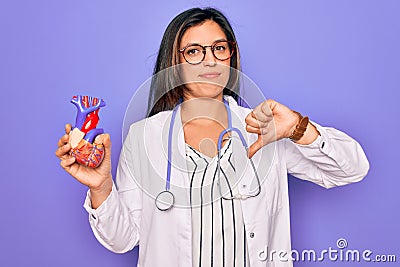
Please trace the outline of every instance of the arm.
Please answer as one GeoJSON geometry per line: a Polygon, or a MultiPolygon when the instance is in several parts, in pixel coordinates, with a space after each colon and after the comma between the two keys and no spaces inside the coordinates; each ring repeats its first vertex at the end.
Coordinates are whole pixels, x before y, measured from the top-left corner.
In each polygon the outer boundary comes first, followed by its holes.
{"type": "Polygon", "coordinates": [[[344,133],[332,128],[321,127],[317,124],[313,123],[321,134],[311,144],[300,144],[301,140],[298,141],[297,144],[287,139],[283,140],[284,146],[284,156],[286,160],[287,168],[289,173],[301,179],[308,180],[327,188],[343,185],[354,182],[360,181],[367,173],[369,169],[369,163],[363,150],[359,144],[353,139],[344,133]]]}
{"type": "Polygon", "coordinates": [[[288,172],[299,178],[312,181],[327,188],[335,186],[342,185],[361,180],[367,173],[369,169],[369,163],[360,145],[353,139],[347,135],[333,128],[326,128],[308,123],[305,131],[300,139],[296,139],[296,143],[288,139],[293,133],[302,120],[289,108],[273,100],[267,100],[262,103],[253,110],[246,118],[246,131],[258,134],[258,138],[256,142],[251,145],[249,149],[249,157],[253,156],[260,148],[269,143],[276,141],[283,145],[283,157],[287,165],[288,172]]]}
{"type": "Polygon", "coordinates": [[[69,142],[71,125],[67,124],[65,128],[66,134],[61,137],[58,142],[58,147],[55,154],[60,160],[60,165],[72,176],[81,183],[88,186],[89,190],[85,202],[84,206],[89,213],[90,224],[97,239],[107,248],[115,252],[124,252],[133,248],[139,241],[139,232],[141,205],[141,190],[139,190],[134,182],[133,167],[130,166],[133,161],[132,141],[131,132],[128,136],[121,153],[116,179],[119,186],[118,191],[113,182],[111,172],[111,143],[109,134],[102,134],[96,137],[96,142],[104,144],[105,152],[104,161],[96,168],[88,168],[77,163],[75,157],[70,155],[71,146],[69,142]]]}
{"type": "Polygon", "coordinates": [[[141,191],[135,183],[132,163],[133,161],[133,151],[132,134],[130,133],[127,137],[120,155],[115,184],[113,182],[111,192],[103,203],[96,208],[94,208],[93,190],[89,190],[84,206],[89,214],[89,219],[91,227],[96,237],[101,244],[111,251],[118,253],[123,253],[130,250],[139,243],[139,235],[141,212],[141,191]]]}

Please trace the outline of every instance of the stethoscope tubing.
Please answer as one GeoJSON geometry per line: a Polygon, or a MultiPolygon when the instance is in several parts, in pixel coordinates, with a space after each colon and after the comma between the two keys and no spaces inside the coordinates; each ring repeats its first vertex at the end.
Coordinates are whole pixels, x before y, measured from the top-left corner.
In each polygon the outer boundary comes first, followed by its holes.
{"type": "MultiPolygon", "coordinates": [[[[175,196],[170,190],[171,169],[172,165],[172,141],[174,124],[177,112],[178,109],[183,101],[180,98],[180,100],[173,110],[168,134],[168,150],[167,155],[168,159],[167,166],[167,173],[165,190],[161,191],[157,196],[155,200],[156,207],[161,211],[166,211],[172,208],[175,202],[175,196]],[[169,202],[162,202],[161,198],[162,196],[169,197],[169,202]]],[[[228,121],[228,128],[223,130],[220,134],[218,139],[217,150],[217,158],[218,180],[217,182],[219,189],[220,194],[223,199],[230,200],[234,198],[227,198],[222,195],[220,181],[220,155],[222,147],[223,136],[227,133],[232,132],[236,132],[241,140],[242,144],[246,151],[246,155],[248,152],[248,147],[244,137],[240,130],[236,128],[232,127],[232,120],[230,107],[228,102],[224,99],[223,101],[227,111],[228,121]]],[[[250,160],[251,164],[257,179],[258,185],[258,191],[255,195],[245,196],[240,195],[239,198],[244,199],[256,196],[260,194],[261,188],[260,181],[254,164],[251,158],[250,160]]]]}

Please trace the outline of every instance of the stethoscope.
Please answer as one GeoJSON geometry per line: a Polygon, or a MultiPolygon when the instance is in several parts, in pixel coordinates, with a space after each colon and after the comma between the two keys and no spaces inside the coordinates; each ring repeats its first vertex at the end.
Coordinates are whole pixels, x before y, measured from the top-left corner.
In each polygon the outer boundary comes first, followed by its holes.
{"type": "MultiPolygon", "coordinates": [[[[259,195],[261,191],[261,186],[260,181],[253,161],[250,157],[250,162],[257,180],[258,186],[257,193],[249,195],[244,195],[237,193],[234,197],[231,193],[231,196],[225,196],[222,193],[220,181],[220,175],[221,171],[220,164],[220,158],[222,147],[223,137],[226,133],[233,132],[237,133],[247,154],[248,152],[248,148],[247,143],[243,135],[239,129],[232,127],[232,120],[230,107],[228,102],[224,99],[223,101],[227,111],[228,117],[228,128],[222,131],[219,136],[217,146],[217,162],[218,178],[217,183],[219,190],[220,195],[224,200],[241,199],[243,200],[251,197],[255,197],[259,195]]],[[[173,131],[173,127],[177,111],[182,102],[182,98],[178,103],[173,110],[171,119],[170,123],[168,139],[168,150],[167,155],[168,159],[167,166],[167,174],[165,190],[160,192],[157,196],[155,200],[155,204],[157,208],[161,211],[166,211],[170,209],[174,206],[175,200],[175,196],[170,190],[171,168],[172,142],[173,131]]]]}

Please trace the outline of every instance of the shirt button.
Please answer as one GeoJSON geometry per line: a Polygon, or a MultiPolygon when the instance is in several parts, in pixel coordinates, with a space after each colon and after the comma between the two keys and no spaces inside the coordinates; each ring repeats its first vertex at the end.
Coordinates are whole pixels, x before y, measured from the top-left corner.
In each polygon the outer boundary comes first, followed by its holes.
{"type": "Polygon", "coordinates": [[[325,142],[322,142],[321,147],[323,150],[325,143],[325,142]]]}
{"type": "Polygon", "coordinates": [[[92,213],[91,217],[96,220],[97,219],[95,215],[93,214],[92,213]]]}
{"type": "Polygon", "coordinates": [[[254,234],[255,236],[254,232],[251,232],[250,234],[250,238],[254,238],[254,234]]]}
{"type": "Polygon", "coordinates": [[[243,183],[242,188],[246,188],[247,186],[248,185],[244,184],[243,183]]]}

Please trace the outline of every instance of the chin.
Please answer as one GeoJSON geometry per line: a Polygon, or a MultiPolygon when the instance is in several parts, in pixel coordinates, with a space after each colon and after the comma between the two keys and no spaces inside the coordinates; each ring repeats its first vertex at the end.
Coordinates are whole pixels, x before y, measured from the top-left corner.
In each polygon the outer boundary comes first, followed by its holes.
{"type": "Polygon", "coordinates": [[[218,98],[222,98],[223,92],[224,87],[223,87],[219,85],[215,85],[207,83],[203,83],[199,84],[195,83],[197,84],[192,84],[189,86],[185,86],[188,88],[187,95],[190,98],[218,98]]]}

